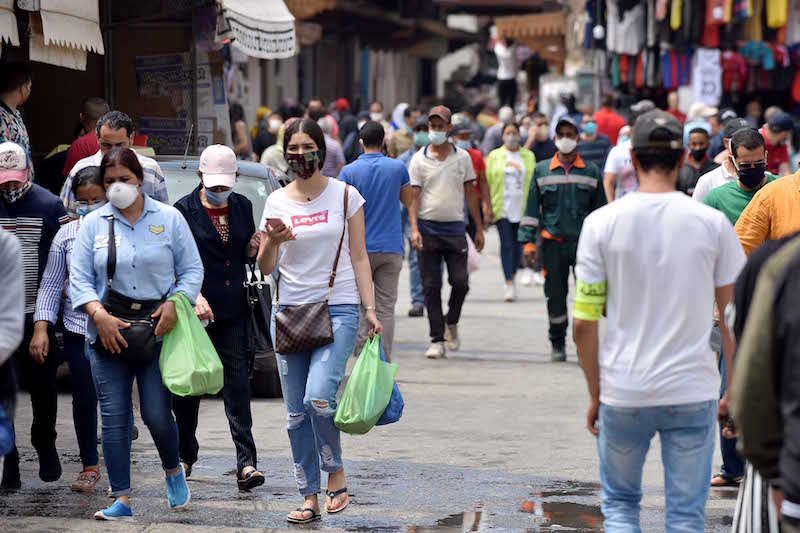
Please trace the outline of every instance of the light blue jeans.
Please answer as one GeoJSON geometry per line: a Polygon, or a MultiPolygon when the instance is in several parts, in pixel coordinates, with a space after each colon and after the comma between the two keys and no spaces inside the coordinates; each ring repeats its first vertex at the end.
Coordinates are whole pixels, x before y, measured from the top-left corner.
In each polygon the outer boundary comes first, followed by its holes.
{"type": "MultiPolygon", "coordinates": [[[[331,305],[330,310],[334,339],[332,344],[307,352],[285,354],[276,353],[282,389],[288,415],[287,429],[293,454],[295,478],[301,495],[305,496],[320,493],[320,465],[325,472],[334,473],[343,468],[340,432],[333,423],[336,410],[336,395],[346,370],[347,361],[355,346],[358,333],[360,314],[358,305],[331,305]]],[[[271,321],[271,335],[275,339],[275,319],[273,314],[271,321]]]]}
{"type": "Polygon", "coordinates": [[[666,533],[691,533],[705,531],[705,507],[708,494],[716,429],[717,400],[680,405],[638,408],[619,408],[600,405],[598,448],[602,489],[602,511],[605,518],[604,527],[607,533],[641,533],[639,522],[643,465],[652,439],[658,431],[660,435],[665,479],[666,511],[666,533]]]}

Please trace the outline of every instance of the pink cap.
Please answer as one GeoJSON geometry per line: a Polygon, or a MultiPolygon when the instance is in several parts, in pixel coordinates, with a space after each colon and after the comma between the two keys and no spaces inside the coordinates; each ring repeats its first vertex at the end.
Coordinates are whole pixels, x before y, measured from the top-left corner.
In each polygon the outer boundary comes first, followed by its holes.
{"type": "Polygon", "coordinates": [[[13,181],[25,183],[28,179],[29,169],[29,159],[26,151],[24,147],[16,143],[10,142],[4,142],[0,144],[0,184],[13,181]]]}
{"type": "Polygon", "coordinates": [[[199,169],[202,174],[202,178],[204,187],[209,188],[218,186],[233,187],[235,183],[238,170],[236,155],[230,147],[218,144],[211,145],[204,149],[200,156],[199,169]]]}

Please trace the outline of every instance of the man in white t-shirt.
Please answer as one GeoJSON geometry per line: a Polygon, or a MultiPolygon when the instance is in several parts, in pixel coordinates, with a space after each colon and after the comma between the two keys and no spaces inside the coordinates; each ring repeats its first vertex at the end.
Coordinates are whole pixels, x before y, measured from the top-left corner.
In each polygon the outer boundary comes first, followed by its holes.
{"type": "MultiPolygon", "coordinates": [[[[414,200],[409,209],[412,243],[419,252],[419,263],[430,328],[431,344],[425,356],[434,359],[445,357],[446,349],[457,350],[460,346],[457,327],[465,298],[469,289],[468,281],[466,227],[464,213],[465,200],[473,220],[481,221],[479,201],[474,186],[476,176],[469,153],[447,141],[452,128],[450,109],[440,105],[431,109],[428,118],[430,144],[420,150],[413,156],[409,166],[410,182],[413,188],[414,200]],[[451,291],[446,322],[442,312],[441,297],[442,282],[441,267],[442,260],[446,263],[451,291]]],[[[479,252],[483,247],[484,239],[481,224],[476,224],[475,245],[479,252]]]]}
{"type": "MultiPolygon", "coordinates": [[[[607,200],[609,203],[637,190],[638,184],[636,172],[631,160],[631,140],[623,140],[612,148],[607,157],[604,171],[604,188],[607,200]]],[[[651,100],[642,100],[631,107],[631,125],[635,124],[636,117],[656,108],[651,100]]]]}
{"type": "MultiPolygon", "coordinates": [[[[586,420],[588,430],[597,436],[606,532],[639,531],[642,470],[652,438],[659,432],[665,473],[666,517],[669,531],[703,531],[716,427],[715,414],[727,415],[727,397],[718,402],[720,379],[709,339],[713,323],[711,313],[715,300],[722,309],[730,302],[734,282],[747,259],[728,219],[720,212],[697,203],[675,189],[679,167],[684,155],[681,124],[670,115],[658,110],[642,115],[633,127],[632,158],[639,180],[639,191],[594,212],[585,219],[577,251],[574,335],[591,398],[586,420]],[[605,311],[608,319],[606,336],[599,346],[598,323],[605,311]]],[[[732,368],[733,342],[723,321],[720,325],[728,366],[732,368]]]]}
{"type": "MultiPolygon", "coordinates": [[[[726,157],[720,166],[700,177],[695,187],[692,197],[695,201],[702,203],[705,197],[714,189],[725,184],[737,180],[737,175],[729,157],[726,157]]],[[[722,141],[726,152],[729,152],[731,139],[736,132],[751,127],[745,119],[733,118],[726,123],[722,131],[722,141]]]]}

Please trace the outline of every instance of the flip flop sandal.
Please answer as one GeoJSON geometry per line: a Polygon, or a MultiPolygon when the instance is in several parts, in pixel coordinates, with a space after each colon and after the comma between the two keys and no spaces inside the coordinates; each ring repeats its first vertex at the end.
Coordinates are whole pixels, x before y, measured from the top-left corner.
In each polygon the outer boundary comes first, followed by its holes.
{"type": "Polygon", "coordinates": [[[94,491],[95,486],[101,477],[100,471],[88,470],[84,470],[79,473],[77,480],[71,485],[71,490],[77,492],[85,492],[90,493],[94,491]]]}
{"type": "Polygon", "coordinates": [[[246,492],[256,487],[263,485],[265,481],[265,476],[260,472],[256,470],[251,470],[243,477],[237,476],[237,483],[239,491],[246,492]]]}
{"type": "Polygon", "coordinates": [[[349,505],[349,495],[347,495],[347,486],[335,492],[326,491],[326,496],[330,499],[332,504],[334,498],[344,493],[346,496],[344,505],[340,508],[336,510],[329,510],[326,504],[326,512],[329,514],[336,514],[340,513],[346,509],[349,505]]]}
{"type": "Polygon", "coordinates": [[[732,487],[737,486],[741,483],[742,477],[736,477],[736,478],[726,475],[722,473],[719,473],[712,477],[711,483],[711,487],[717,488],[724,487],[732,487]],[[714,483],[715,479],[719,479],[723,481],[722,483],[714,483]]]}
{"type": "Polygon", "coordinates": [[[307,512],[311,512],[312,516],[308,518],[295,518],[290,515],[287,516],[287,522],[295,524],[306,524],[322,519],[321,514],[318,514],[314,509],[310,508],[298,508],[296,511],[304,515],[307,512]]]}

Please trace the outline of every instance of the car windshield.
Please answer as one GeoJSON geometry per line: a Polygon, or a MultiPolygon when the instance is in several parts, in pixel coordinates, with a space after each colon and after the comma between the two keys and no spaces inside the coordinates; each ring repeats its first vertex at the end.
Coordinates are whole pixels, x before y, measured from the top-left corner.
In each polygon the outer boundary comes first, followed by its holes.
{"type": "MultiPolygon", "coordinates": [[[[270,182],[263,178],[240,174],[233,189],[237,193],[246,197],[253,203],[253,216],[256,229],[260,226],[262,214],[267,197],[273,191],[270,182]]],[[[171,205],[189,194],[198,186],[200,179],[195,171],[188,169],[165,169],[164,173],[171,205]]]]}

